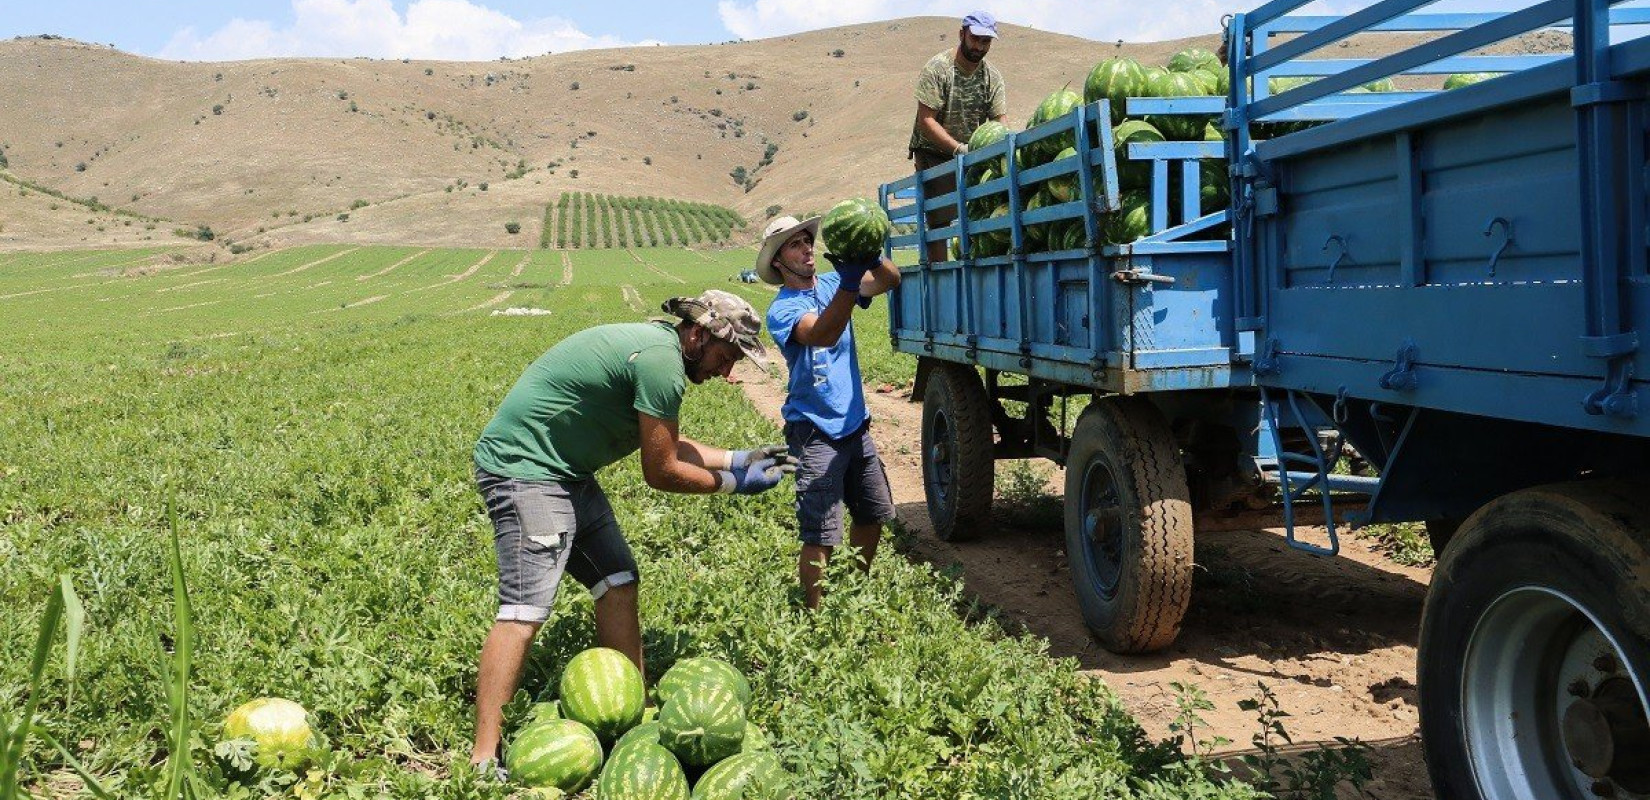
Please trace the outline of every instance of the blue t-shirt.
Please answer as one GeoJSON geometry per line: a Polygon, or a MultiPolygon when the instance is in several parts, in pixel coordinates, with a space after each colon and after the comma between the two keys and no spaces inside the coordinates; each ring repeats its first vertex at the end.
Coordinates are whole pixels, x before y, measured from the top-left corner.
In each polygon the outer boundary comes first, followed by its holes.
{"type": "Polygon", "coordinates": [[[814,288],[801,290],[783,287],[768,309],[767,322],[769,332],[782,351],[789,371],[788,394],[781,413],[787,421],[809,421],[829,437],[838,439],[857,431],[868,418],[851,321],[833,347],[808,347],[791,341],[791,335],[797,323],[808,314],[821,314],[840,285],[840,277],[834,272],[817,275],[814,288]]]}

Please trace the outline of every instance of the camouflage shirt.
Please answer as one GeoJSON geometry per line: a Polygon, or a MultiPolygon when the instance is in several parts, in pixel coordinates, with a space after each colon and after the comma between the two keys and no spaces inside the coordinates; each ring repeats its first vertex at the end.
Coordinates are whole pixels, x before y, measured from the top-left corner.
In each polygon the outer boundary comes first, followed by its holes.
{"type": "MultiPolygon", "coordinates": [[[[915,95],[917,101],[935,110],[937,119],[948,133],[959,142],[967,142],[975,129],[984,122],[1006,114],[1005,88],[1002,77],[988,61],[982,61],[971,75],[966,74],[955,64],[955,49],[940,52],[928,61],[918,78],[915,95]]],[[[909,146],[910,150],[924,150],[946,157],[953,155],[944,148],[931,144],[915,125],[909,146]]]]}

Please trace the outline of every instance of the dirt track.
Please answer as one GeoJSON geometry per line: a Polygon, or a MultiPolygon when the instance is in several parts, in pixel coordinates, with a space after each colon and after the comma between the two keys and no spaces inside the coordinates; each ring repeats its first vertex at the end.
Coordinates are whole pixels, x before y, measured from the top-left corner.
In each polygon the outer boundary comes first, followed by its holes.
{"type": "MultiPolygon", "coordinates": [[[[1202,534],[1197,541],[1195,592],[1180,638],[1167,652],[1148,656],[1119,657],[1103,650],[1086,630],[1072,589],[1059,510],[1060,474],[1054,474],[1048,500],[993,514],[992,526],[975,541],[956,545],[937,540],[927,519],[919,462],[920,408],[902,392],[869,395],[875,438],[888,468],[901,524],[910,535],[905,553],[943,567],[958,566],[969,593],[996,610],[1005,624],[1047,639],[1053,656],[1073,658],[1108,682],[1152,737],[1165,737],[1177,711],[1171,683],[1196,684],[1215,703],[1215,710],[1201,714],[1210,727],[1203,733],[1232,740],[1219,753],[1246,752],[1258,727],[1252,712],[1239,710],[1238,701],[1256,697],[1262,680],[1276,692],[1297,749],[1335,743],[1335,737],[1355,737],[1372,746],[1373,779],[1366,796],[1402,800],[1432,797],[1418,741],[1414,660],[1420,614],[1430,570],[1398,566],[1355,537],[1343,537],[1341,556],[1329,560],[1290,550],[1277,530],[1202,534]]],[[[752,369],[741,369],[742,387],[760,411],[777,421],[783,384],[752,369]]]]}

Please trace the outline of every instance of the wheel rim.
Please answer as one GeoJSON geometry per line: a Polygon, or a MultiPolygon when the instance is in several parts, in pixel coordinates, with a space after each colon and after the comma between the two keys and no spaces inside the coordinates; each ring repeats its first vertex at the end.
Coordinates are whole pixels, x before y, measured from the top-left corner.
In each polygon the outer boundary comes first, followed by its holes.
{"type": "Polygon", "coordinates": [[[953,437],[952,426],[945,411],[937,408],[930,416],[926,451],[924,455],[924,475],[928,496],[939,510],[948,509],[954,484],[953,437]]]}
{"type": "Polygon", "coordinates": [[[1121,571],[1124,518],[1121,499],[1114,473],[1096,458],[1085,467],[1080,500],[1082,556],[1094,578],[1095,587],[1102,597],[1109,599],[1115,596],[1121,571]]]}
{"type": "Polygon", "coordinates": [[[1523,587],[1507,592],[1490,604],[1470,635],[1462,678],[1463,733],[1480,794],[1489,800],[1556,800],[1560,798],[1650,798],[1650,769],[1642,755],[1650,745],[1643,678],[1633,674],[1617,642],[1587,609],[1566,594],[1542,587],[1523,587]]]}

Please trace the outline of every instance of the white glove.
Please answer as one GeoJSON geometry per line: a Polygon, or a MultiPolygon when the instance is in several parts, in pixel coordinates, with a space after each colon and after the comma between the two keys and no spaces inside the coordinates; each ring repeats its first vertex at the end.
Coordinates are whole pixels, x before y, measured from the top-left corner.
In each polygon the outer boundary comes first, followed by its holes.
{"type": "Polygon", "coordinates": [[[960,156],[968,153],[968,145],[965,143],[959,143],[954,152],[954,156],[960,156]]]}

